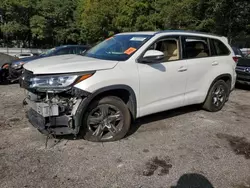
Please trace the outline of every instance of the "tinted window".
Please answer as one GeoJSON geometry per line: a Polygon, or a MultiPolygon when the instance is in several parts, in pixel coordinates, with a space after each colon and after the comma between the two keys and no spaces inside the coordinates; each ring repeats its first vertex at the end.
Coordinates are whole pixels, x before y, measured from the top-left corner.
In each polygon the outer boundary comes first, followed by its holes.
{"type": "Polygon", "coordinates": [[[88,48],[84,47],[78,47],[77,50],[77,52],[75,53],[79,54],[83,54],[86,50],[88,48]]]}
{"type": "Polygon", "coordinates": [[[53,49],[50,49],[42,53],[40,56],[47,56],[54,55],[56,51],[56,48],[51,48],[53,49]]]}
{"type": "Polygon", "coordinates": [[[195,37],[185,37],[184,40],[184,58],[190,59],[191,58],[198,58],[209,57],[210,55],[209,49],[208,40],[207,38],[195,37]]]}
{"type": "Polygon", "coordinates": [[[232,47],[233,51],[234,51],[235,55],[239,55],[243,57],[243,54],[240,49],[236,48],[237,47],[232,47]]]}
{"type": "Polygon", "coordinates": [[[58,50],[58,52],[57,50],[55,54],[58,55],[71,54],[75,53],[74,52],[74,48],[70,47],[66,47],[61,49],[58,50]]]}
{"type": "Polygon", "coordinates": [[[21,54],[18,56],[30,56],[32,54],[21,54]]]}
{"type": "Polygon", "coordinates": [[[219,55],[217,56],[226,55],[230,54],[230,52],[226,46],[220,41],[215,39],[210,40],[212,41],[214,49],[214,54],[212,55],[219,55]]]}

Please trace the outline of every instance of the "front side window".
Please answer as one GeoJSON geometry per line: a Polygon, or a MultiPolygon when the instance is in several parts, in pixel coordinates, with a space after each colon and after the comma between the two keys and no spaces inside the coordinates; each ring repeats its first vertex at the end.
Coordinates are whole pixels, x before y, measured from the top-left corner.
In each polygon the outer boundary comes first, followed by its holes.
{"type": "Polygon", "coordinates": [[[210,40],[212,41],[214,48],[214,53],[216,53],[212,55],[222,56],[225,55],[229,55],[230,53],[229,49],[220,41],[215,39],[210,40]]]}
{"type": "Polygon", "coordinates": [[[183,41],[184,49],[184,58],[188,59],[197,58],[201,58],[208,57],[210,56],[209,49],[208,40],[207,38],[199,37],[185,37],[183,41]]]}
{"type": "Polygon", "coordinates": [[[130,58],[144,43],[152,37],[152,35],[129,35],[123,34],[121,35],[117,35],[109,38],[95,46],[88,51],[86,52],[85,56],[94,58],[107,60],[124,61],[130,58]]]}
{"type": "Polygon", "coordinates": [[[156,50],[160,51],[164,53],[164,58],[163,62],[178,60],[180,59],[179,48],[178,39],[172,39],[168,38],[170,39],[162,39],[156,42],[152,45],[150,47],[148,50],[156,50]]]}

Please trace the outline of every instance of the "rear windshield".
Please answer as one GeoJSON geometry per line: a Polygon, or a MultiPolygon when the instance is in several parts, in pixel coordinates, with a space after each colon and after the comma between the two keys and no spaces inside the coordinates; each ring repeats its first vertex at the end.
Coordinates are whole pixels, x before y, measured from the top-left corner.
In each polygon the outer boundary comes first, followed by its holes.
{"type": "Polygon", "coordinates": [[[85,55],[86,56],[95,58],[99,59],[110,60],[120,61],[124,61],[131,57],[144,43],[152,37],[152,35],[116,35],[105,40],[89,50],[85,55]]]}

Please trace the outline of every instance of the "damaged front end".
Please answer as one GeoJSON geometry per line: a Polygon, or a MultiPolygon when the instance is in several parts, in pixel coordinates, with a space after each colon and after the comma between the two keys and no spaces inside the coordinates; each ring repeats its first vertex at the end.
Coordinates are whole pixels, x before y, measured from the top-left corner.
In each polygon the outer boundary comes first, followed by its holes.
{"type": "MultiPolygon", "coordinates": [[[[80,120],[81,118],[79,112],[80,105],[87,97],[90,93],[86,92],[74,87],[77,82],[83,80],[82,74],[74,76],[48,76],[50,75],[40,77],[36,75],[29,71],[25,70],[23,74],[20,79],[20,86],[26,90],[27,96],[24,101],[27,111],[27,116],[31,124],[41,132],[41,133],[49,135],[64,135],[71,134],[78,135],[80,128],[80,120]],[[71,79],[67,84],[63,78],[67,79],[71,79]],[[56,79],[59,79],[55,85],[56,79]],[[50,84],[52,86],[46,86],[50,84]],[[53,88],[53,83],[55,86],[53,88]],[[66,83],[65,85],[62,84],[66,83]]],[[[91,76],[94,73],[84,73],[84,76],[89,75],[91,76]]]]}

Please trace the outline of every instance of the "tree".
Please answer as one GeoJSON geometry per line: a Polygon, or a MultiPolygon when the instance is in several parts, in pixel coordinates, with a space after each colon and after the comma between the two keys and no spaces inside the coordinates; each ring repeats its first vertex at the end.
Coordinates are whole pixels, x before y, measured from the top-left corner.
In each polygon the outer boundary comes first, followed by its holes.
{"type": "Polygon", "coordinates": [[[36,9],[38,10],[37,14],[33,16],[30,20],[31,29],[33,38],[34,37],[40,40],[47,38],[51,39],[56,44],[60,44],[72,42],[77,42],[79,34],[76,25],[75,15],[74,15],[77,3],[77,0],[41,0],[37,5],[36,9]]]}
{"type": "Polygon", "coordinates": [[[8,36],[10,40],[11,38],[13,41],[13,39],[21,41],[25,45],[29,45],[29,44],[31,37],[29,21],[30,17],[34,14],[34,8],[36,5],[37,0],[1,0],[0,3],[0,7],[3,11],[3,23],[0,28],[2,33],[8,36]]]}
{"type": "Polygon", "coordinates": [[[102,40],[107,37],[112,35],[117,32],[117,28],[116,30],[114,23],[114,20],[117,15],[117,10],[119,2],[119,0],[80,0],[79,5],[81,12],[79,12],[78,17],[78,23],[81,29],[82,39],[90,43],[102,40]]]}
{"type": "Polygon", "coordinates": [[[135,0],[40,0],[0,0],[0,9],[3,14],[4,23],[0,27],[0,36],[8,36],[9,41],[19,41],[26,46],[30,44],[34,46],[53,46],[62,44],[77,43],[88,43],[93,44],[117,33],[131,31],[159,30],[174,29],[195,30],[214,33],[228,37],[230,41],[234,38],[249,36],[250,28],[250,5],[249,0],[135,0]]]}

